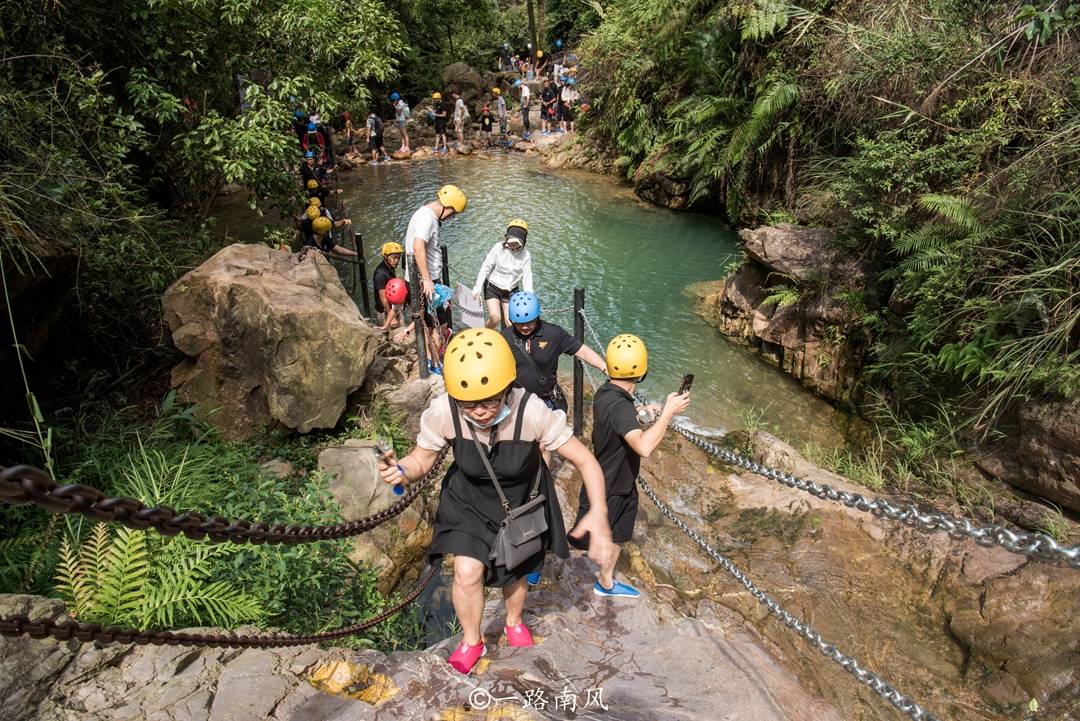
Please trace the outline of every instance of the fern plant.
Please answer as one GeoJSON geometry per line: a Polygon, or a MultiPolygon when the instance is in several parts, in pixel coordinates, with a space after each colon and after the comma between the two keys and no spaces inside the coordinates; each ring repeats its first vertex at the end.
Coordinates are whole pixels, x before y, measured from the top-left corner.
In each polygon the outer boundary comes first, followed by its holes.
{"type": "Polygon", "coordinates": [[[76,546],[70,537],[63,539],[57,571],[57,589],[66,601],[73,616],[91,622],[146,628],[173,628],[184,625],[211,625],[229,627],[263,618],[266,614],[257,600],[223,581],[211,580],[214,570],[211,561],[225,552],[223,547],[195,543],[183,537],[149,542],[146,533],[122,527],[114,535],[104,523],[95,526],[81,545],[76,546]]]}

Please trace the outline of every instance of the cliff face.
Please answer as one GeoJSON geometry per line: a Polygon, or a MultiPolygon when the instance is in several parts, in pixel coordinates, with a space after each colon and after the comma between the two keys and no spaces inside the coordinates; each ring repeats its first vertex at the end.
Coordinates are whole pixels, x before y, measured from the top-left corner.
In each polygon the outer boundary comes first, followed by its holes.
{"type": "Polygon", "coordinates": [[[708,320],[734,341],[748,345],[813,391],[849,408],[856,401],[857,381],[869,344],[869,336],[857,323],[858,309],[866,306],[862,294],[869,280],[868,271],[857,261],[833,249],[831,231],[782,225],[740,230],[747,258],[740,267],[723,280],[719,289],[703,298],[702,311],[708,320]]]}

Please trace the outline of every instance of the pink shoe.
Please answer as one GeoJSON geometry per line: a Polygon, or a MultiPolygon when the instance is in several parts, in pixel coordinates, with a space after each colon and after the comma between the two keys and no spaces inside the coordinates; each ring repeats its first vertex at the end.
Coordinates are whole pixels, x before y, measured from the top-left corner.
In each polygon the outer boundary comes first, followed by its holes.
{"type": "Polygon", "coordinates": [[[463,674],[470,673],[480,658],[487,654],[485,645],[482,640],[479,644],[468,646],[463,641],[450,656],[448,660],[449,664],[456,670],[463,674]]]}
{"type": "Polygon", "coordinates": [[[509,645],[513,647],[525,647],[534,645],[534,641],[530,631],[524,623],[514,626],[505,625],[505,630],[509,645]]]}

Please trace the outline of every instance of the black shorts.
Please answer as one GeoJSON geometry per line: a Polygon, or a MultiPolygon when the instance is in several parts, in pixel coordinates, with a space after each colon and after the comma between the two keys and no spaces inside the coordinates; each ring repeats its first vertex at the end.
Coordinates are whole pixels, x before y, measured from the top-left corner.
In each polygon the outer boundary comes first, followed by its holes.
{"type": "Polygon", "coordinates": [[[369,140],[369,150],[372,151],[378,150],[383,148],[383,141],[381,135],[372,135],[369,140]]]}
{"type": "Polygon", "coordinates": [[[446,130],[447,123],[447,119],[443,118],[436,118],[434,122],[435,129],[435,133],[438,135],[445,134],[446,130]]]}
{"type": "MultiPolygon", "coordinates": [[[[608,508],[608,517],[614,543],[625,543],[632,540],[634,527],[638,510],[639,495],[636,484],[631,493],[624,495],[609,495],[606,500],[608,508]]],[[[590,509],[584,484],[579,494],[579,509],[574,525],[575,527],[590,509]]],[[[589,543],[589,534],[585,534],[580,540],[568,537],[568,541],[571,547],[581,550],[587,550],[589,543]]]]}
{"type": "Polygon", "coordinates": [[[503,302],[507,302],[512,294],[518,291],[517,287],[511,290],[505,290],[493,285],[489,282],[485,281],[483,293],[484,300],[495,299],[503,302]]]}

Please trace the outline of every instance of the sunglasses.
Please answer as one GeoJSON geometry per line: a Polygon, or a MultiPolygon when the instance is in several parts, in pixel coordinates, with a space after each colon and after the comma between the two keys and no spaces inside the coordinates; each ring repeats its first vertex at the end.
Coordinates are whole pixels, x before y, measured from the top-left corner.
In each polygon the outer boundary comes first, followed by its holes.
{"type": "Polygon", "coordinates": [[[472,410],[480,408],[487,410],[495,410],[503,403],[503,396],[500,394],[499,396],[479,401],[468,401],[458,402],[458,405],[464,410],[472,410]]]}

